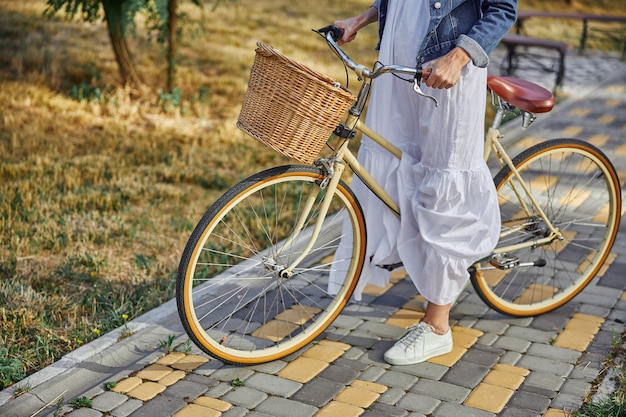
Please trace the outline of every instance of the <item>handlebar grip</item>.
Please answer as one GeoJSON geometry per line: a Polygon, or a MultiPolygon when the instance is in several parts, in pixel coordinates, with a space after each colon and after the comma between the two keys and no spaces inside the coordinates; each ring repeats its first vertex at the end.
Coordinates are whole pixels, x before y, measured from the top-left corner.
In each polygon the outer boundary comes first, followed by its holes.
{"type": "Polygon", "coordinates": [[[344,31],[343,29],[335,25],[329,25],[317,30],[318,33],[322,33],[325,35],[330,32],[334,41],[337,41],[342,38],[344,31]]]}

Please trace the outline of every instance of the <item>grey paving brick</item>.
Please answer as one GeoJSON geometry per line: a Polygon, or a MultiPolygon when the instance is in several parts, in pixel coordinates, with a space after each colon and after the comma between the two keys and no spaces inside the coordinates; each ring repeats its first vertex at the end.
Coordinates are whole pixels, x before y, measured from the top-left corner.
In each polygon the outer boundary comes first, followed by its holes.
{"type": "Polygon", "coordinates": [[[486,346],[478,345],[474,345],[465,353],[463,357],[463,361],[465,361],[484,366],[491,367],[497,363],[502,355],[505,353],[504,350],[500,349],[491,348],[486,346]]]}
{"type": "Polygon", "coordinates": [[[228,410],[222,413],[220,417],[239,417],[250,416],[249,411],[248,409],[242,407],[236,406],[232,407],[228,410]]]}
{"type": "Polygon", "coordinates": [[[423,378],[418,381],[411,390],[411,392],[428,396],[448,402],[462,403],[467,397],[472,390],[457,385],[439,381],[434,381],[423,378]]]}
{"type": "Polygon", "coordinates": [[[345,385],[337,382],[319,378],[316,378],[307,383],[297,392],[291,397],[292,400],[297,401],[320,408],[327,404],[330,401],[340,392],[345,388],[345,385]]]}
{"type": "Polygon", "coordinates": [[[357,316],[352,316],[341,314],[332,322],[334,327],[342,328],[350,330],[354,330],[365,321],[357,316]]]}
{"type": "Polygon", "coordinates": [[[221,399],[234,405],[235,405],[250,409],[253,409],[268,397],[266,393],[256,390],[245,387],[238,387],[230,391],[224,395],[221,399]]]}
{"type": "Polygon", "coordinates": [[[516,408],[512,407],[507,407],[498,414],[498,417],[541,417],[541,414],[533,412],[529,410],[516,408]]]}
{"type": "Polygon", "coordinates": [[[554,359],[563,362],[571,363],[573,364],[577,362],[581,356],[580,352],[573,350],[542,343],[533,343],[529,348],[527,352],[528,354],[550,359],[554,359]]]}
{"type": "Polygon", "coordinates": [[[81,408],[76,410],[75,410],[66,415],[68,416],[66,417],[100,417],[104,414],[96,410],[89,408],[81,408]]]}
{"type": "Polygon", "coordinates": [[[218,398],[224,395],[232,390],[233,388],[229,383],[223,382],[221,382],[217,385],[216,385],[208,390],[204,395],[210,397],[214,398],[218,398]]]}
{"type": "Polygon", "coordinates": [[[551,405],[552,408],[560,409],[572,411],[577,410],[582,406],[583,402],[583,398],[575,395],[569,394],[560,393],[552,400],[551,405]]]}
{"type": "Polygon", "coordinates": [[[568,378],[573,379],[581,379],[590,382],[594,380],[601,372],[601,367],[595,367],[588,362],[584,361],[573,369],[568,376],[568,378]]]}
{"type": "Polygon", "coordinates": [[[505,336],[500,336],[495,342],[492,346],[494,347],[503,349],[509,351],[513,351],[523,353],[527,351],[531,344],[531,342],[525,339],[517,337],[505,336]]]}
{"type": "Polygon", "coordinates": [[[583,380],[575,379],[567,379],[564,383],[558,392],[565,394],[569,394],[577,396],[583,398],[590,392],[591,388],[591,384],[583,380]]]}
{"type": "Polygon", "coordinates": [[[479,319],[472,328],[482,331],[486,333],[494,333],[500,335],[504,333],[509,326],[509,324],[505,322],[497,320],[479,319]]]}
{"type": "Polygon", "coordinates": [[[319,374],[320,377],[347,385],[356,379],[359,374],[359,371],[349,367],[338,365],[330,365],[319,374]]]}
{"type": "Polygon", "coordinates": [[[350,333],[344,337],[340,339],[341,342],[346,343],[350,345],[366,349],[366,350],[372,348],[380,339],[380,338],[368,333],[357,330],[350,333]]]}
{"type": "Polygon", "coordinates": [[[460,314],[464,316],[468,316],[479,317],[486,313],[490,308],[483,303],[484,302],[476,303],[465,301],[454,304],[453,311],[454,314],[460,314]]]}
{"type": "Polygon", "coordinates": [[[529,374],[525,379],[523,384],[545,389],[556,391],[560,389],[566,378],[550,373],[535,371],[529,374]]]}
{"type": "Polygon", "coordinates": [[[182,380],[170,386],[164,391],[163,391],[162,395],[174,397],[182,399],[186,401],[191,401],[205,393],[209,389],[206,385],[188,381],[182,380]]]}
{"type": "Polygon", "coordinates": [[[366,370],[369,366],[369,365],[357,360],[349,359],[343,358],[345,357],[341,357],[334,361],[335,365],[347,367],[351,369],[353,369],[359,372],[362,372],[366,370]]]}
{"type": "Polygon", "coordinates": [[[495,414],[482,410],[458,404],[450,403],[442,403],[440,407],[435,410],[432,414],[433,417],[494,417],[495,414]]]}
{"type": "Polygon", "coordinates": [[[508,351],[500,358],[500,363],[502,364],[515,365],[518,363],[522,356],[522,354],[518,352],[508,351]]]}
{"type": "Polygon", "coordinates": [[[568,376],[574,367],[572,364],[530,355],[523,355],[517,365],[530,370],[552,373],[559,376],[568,376]]]}
{"type": "Polygon", "coordinates": [[[360,417],[404,417],[408,415],[407,411],[401,408],[385,404],[378,403],[376,402],[369,407],[360,417]]]}
{"type": "Polygon", "coordinates": [[[506,336],[512,337],[528,341],[529,342],[548,343],[556,337],[557,333],[553,331],[546,331],[529,328],[525,327],[515,326],[510,326],[505,333],[506,336]]]}
{"type": "Polygon", "coordinates": [[[377,336],[385,339],[396,340],[401,337],[406,333],[406,330],[392,325],[370,321],[366,321],[358,327],[358,331],[363,332],[377,336]]]}
{"type": "Polygon", "coordinates": [[[557,391],[539,387],[537,387],[530,385],[525,385],[523,384],[519,389],[519,391],[523,391],[529,393],[535,394],[544,397],[549,398],[553,398],[557,395],[557,391]]]}
{"type": "Polygon", "coordinates": [[[472,389],[478,385],[489,371],[488,367],[460,360],[443,376],[442,381],[472,389]]]}
{"type": "Polygon", "coordinates": [[[104,412],[109,412],[128,400],[127,396],[114,392],[110,391],[106,391],[92,399],[92,408],[99,411],[104,412]]]}
{"type": "Polygon", "coordinates": [[[256,411],[269,414],[274,417],[312,417],[319,409],[310,405],[301,403],[287,399],[275,397],[269,397],[257,406],[256,411]]]}
{"type": "Polygon", "coordinates": [[[248,368],[254,371],[258,372],[274,375],[281,371],[287,364],[287,362],[280,360],[276,360],[262,364],[255,365],[248,368]]]}
{"type": "Polygon", "coordinates": [[[225,366],[223,363],[217,360],[212,360],[210,361],[205,363],[193,371],[194,374],[205,375],[210,375],[213,373],[217,370],[225,366]]]}
{"type": "Polygon", "coordinates": [[[434,380],[440,380],[443,376],[449,369],[448,367],[441,365],[428,362],[423,362],[418,364],[412,365],[394,366],[389,369],[396,371],[434,380]]]}
{"type": "Polygon", "coordinates": [[[340,359],[353,360],[357,360],[364,355],[367,351],[367,349],[352,346],[345,352],[344,353],[340,359]]]}
{"type": "Polygon", "coordinates": [[[380,376],[384,374],[386,370],[383,368],[376,366],[370,366],[364,371],[359,375],[359,379],[366,381],[373,382],[377,380],[381,377],[380,376]]]}
{"type": "Polygon", "coordinates": [[[485,333],[479,337],[477,341],[478,344],[486,346],[491,346],[498,340],[499,336],[498,334],[492,333],[485,333]]]}
{"type": "Polygon", "coordinates": [[[181,399],[168,396],[158,396],[145,403],[129,416],[137,417],[171,416],[188,404],[181,399]]]}
{"type": "Polygon", "coordinates": [[[400,388],[390,387],[392,388],[388,388],[384,393],[383,392],[377,400],[380,403],[390,405],[394,405],[405,395],[406,391],[400,388]]]}
{"type": "Polygon", "coordinates": [[[254,371],[248,368],[243,367],[231,366],[229,365],[219,369],[212,373],[211,377],[224,382],[229,382],[238,379],[244,381],[252,375],[253,375],[254,371]]]}
{"type": "Polygon", "coordinates": [[[532,323],[532,327],[539,330],[548,331],[556,331],[560,332],[566,325],[570,318],[571,314],[563,314],[561,311],[557,312],[553,312],[542,315],[535,318],[532,323]]]}
{"type": "Polygon", "coordinates": [[[509,401],[508,406],[516,408],[525,409],[535,412],[543,414],[547,409],[550,404],[551,399],[540,395],[524,391],[517,391],[512,397],[509,401]]]}
{"type": "Polygon", "coordinates": [[[126,417],[133,413],[136,410],[143,405],[143,402],[135,399],[130,399],[111,411],[110,414],[113,417],[126,417]]]}
{"type": "Polygon", "coordinates": [[[412,393],[407,393],[398,401],[397,406],[401,408],[405,409],[409,411],[414,411],[428,415],[432,414],[434,410],[438,407],[441,401],[430,397],[412,393]]]}
{"type": "Polygon", "coordinates": [[[411,388],[416,382],[418,378],[412,375],[399,372],[395,371],[388,371],[381,375],[380,377],[376,382],[380,384],[384,385],[388,387],[394,387],[401,388],[407,390],[411,388]]]}
{"type": "Polygon", "coordinates": [[[303,384],[298,382],[277,376],[260,373],[256,373],[245,381],[245,387],[264,392],[270,395],[285,397],[289,397],[301,388],[303,384]]]}

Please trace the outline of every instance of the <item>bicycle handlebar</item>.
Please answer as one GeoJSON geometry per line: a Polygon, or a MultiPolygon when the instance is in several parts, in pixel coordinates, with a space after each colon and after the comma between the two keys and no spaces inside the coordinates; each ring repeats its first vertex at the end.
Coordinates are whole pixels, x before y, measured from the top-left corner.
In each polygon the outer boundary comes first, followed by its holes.
{"type": "Polygon", "coordinates": [[[417,94],[433,101],[436,107],[438,106],[437,100],[432,96],[425,94],[420,87],[423,72],[421,68],[417,68],[397,65],[383,65],[377,68],[372,71],[363,65],[355,63],[339,46],[336,42],[343,36],[343,29],[334,25],[329,25],[314,31],[324,38],[329,46],[348,68],[354,71],[359,78],[367,78],[372,80],[385,73],[396,73],[407,74],[413,76],[413,90],[417,94]]]}
{"type": "Polygon", "coordinates": [[[400,73],[412,75],[416,79],[421,80],[422,70],[416,68],[397,65],[384,65],[371,71],[363,65],[355,63],[340,47],[336,42],[338,40],[343,36],[343,29],[334,25],[330,25],[314,31],[316,32],[325,38],[328,44],[338,57],[343,61],[346,66],[354,71],[358,76],[366,78],[373,79],[385,73],[400,73]]]}

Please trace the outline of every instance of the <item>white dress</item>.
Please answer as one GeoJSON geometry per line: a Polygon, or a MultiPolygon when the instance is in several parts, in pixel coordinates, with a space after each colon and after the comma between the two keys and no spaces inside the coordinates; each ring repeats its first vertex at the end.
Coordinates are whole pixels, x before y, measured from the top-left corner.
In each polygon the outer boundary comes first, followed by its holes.
{"type": "MultiPolygon", "coordinates": [[[[384,287],[389,281],[389,272],[375,265],[388,265],[401,261],[420,293],[429,301],[441,305],[450,303],[462,290],[469,276],[467,270],[472,262],[489,254],[497,242],[501,224],[495,188],[489,169],[483,159],[484,119],[487,69],[476,67],[470,63],[463,69],[460,81],[451,89],[431,89],[422,83],[422,91],[437,98],[440,107],[412,92],[412,84],[388,74],[375,79],[366,124],[402,150],[404,156],[399,160],[369,139],[364,137],[357,158],[400,206],[401,221],[355,177],[352,185],[365,213],[367,228],[367,245],[366,262],[354,296],[358,301],[367,282],[384,287]]],[[[428,25],[428,0],[390,0],[384,34],[381,41],[379,61],[384,64],[415,66],[417,54],[428,25]]],[[[342,244],[336,257],[348,246],[342,244]]],[[[330,290],[335,277],[331,274],[330,290]]]]}

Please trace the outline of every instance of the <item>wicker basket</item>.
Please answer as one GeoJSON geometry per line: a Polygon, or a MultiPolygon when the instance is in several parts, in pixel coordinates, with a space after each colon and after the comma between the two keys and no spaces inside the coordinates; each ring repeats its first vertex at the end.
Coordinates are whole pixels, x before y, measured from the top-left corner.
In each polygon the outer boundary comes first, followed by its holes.
{"type": "Polygon", "coordinates": [[[251,71],[250,78],[237,124],[240,129],[262,143],[282,154],[301,162],[309,164],[315,160],[336,127],[356,98],[347,90],[331,79],[296,62],[277,51],[261,43],[257,43],[256,55],[251,71]]]}

